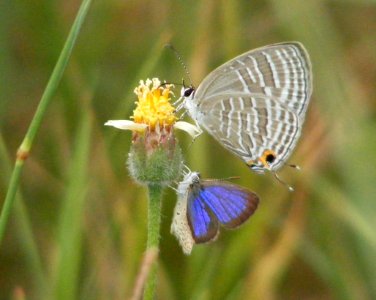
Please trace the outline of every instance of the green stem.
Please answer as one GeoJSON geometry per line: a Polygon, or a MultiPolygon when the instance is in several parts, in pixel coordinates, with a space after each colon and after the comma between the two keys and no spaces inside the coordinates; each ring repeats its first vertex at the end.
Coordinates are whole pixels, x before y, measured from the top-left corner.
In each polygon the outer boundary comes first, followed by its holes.
{"type": "Polygon", "coordinates": [[[7,193],[1,213],[0,218],[0,245],[3,238],[5,230],[6,225],[11,211],[18,187],[21,170],[22,170],[23,163],[24,162],[17,159],[15,165],[15,167],[12,173],[7,193]]]}
{"type": "MultiPolygon", "coordinates": [[[[159,250],[159,245],[161,213],[161,207],[163,188],[161,185],[156,184],[152,184],[148,186],[149,197],[148,212],[148,228],[147,247],[146,252],[155,250],[153,249],[159,250]]],[[[153,261],[153,265],[147,279],[144,292],[144,300],[150,300],[154,298],[156,282],[157,272],[157,263],[153,261]]]]}
{"type": "Polygon", "coordinates": [[[62,77],[77,39],[80,30],[89,8],[92,0],[83,0],[83,1],[77,15],[63,49],[55,66],[37,109],[26,134],[18,150],[14,169],[10,181],[9,186],[1,213],[0,218],[0,244],[2,242],[5,230],[18,188],[21,174],[25,161],[29,154],[35,137],[41,125],[43,118],[46,113],[47,108],[51,101],[54,95],[62,77]]]}
{"type": "MultiPolygon", "coordinates": [[[[36,288],[36,298],[41,299],[48,299],[49,292],[49,287],[47,283],[47,278],[43,266],[38,248],[35,241],[29,216],[21,194],[16,195],[15,206],[15,216],[17,223],[19,238],[22,243],[23,252],[26,257],[25,263],[27,264],[27,268],[32,276],[32,283],[36,288]]],[[[3,181],[6,182],[5,178],[9,178],[12,171],[12,163],[5,145],[3,138],[0,133],[0,156],[3,181]]]]}

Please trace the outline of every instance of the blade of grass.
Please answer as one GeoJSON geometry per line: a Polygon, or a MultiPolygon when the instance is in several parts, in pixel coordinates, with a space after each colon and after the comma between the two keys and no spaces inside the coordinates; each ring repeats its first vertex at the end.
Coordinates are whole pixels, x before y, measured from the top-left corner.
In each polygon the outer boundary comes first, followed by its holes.
{"type": "Polygon", "coordinates": [[[278,295],[277,288],[279,282],[283,274],[289,266],[294,256],[300,240],[304,233],[305,217],[307,209],[304,200],[306,197],[305,193],[301,191],[297,191],[295,194],[295,198],[293,203],[285,220],[278,238],[270,248],[265,249],[264,254],[249,273],[241,294],[244,297],[248,297],[256,299],[270,299],[276,297],[278,295]]]}
{"type": "Polygon", "coordinates": [[[9,31],[11,15],[9,14],[11,3],[7,1],[0,2],[0,21],[1,19],[0,34],[1,37],[0,42],[0,80],[1,84],[0,103],[0,116],[3,121],[3,115],[5,112],[4,108],[9,100],[9,95],[11,83],[10,84],[11,72],[13,66],[13,62],[10,53],[11,52],[10,47],[8,29],[9,31]]]}
{"type": "Polygon", "coordinates": [[[201,262],[205,261],[203,265],[206,267],[201,269],[195,269],[200,270],[198,274],[196,274],[196,280],[191,282],[195,283],[194,284],[187,298],[204,300],[213,298],[213,291],[210,289],[213,285],[213,281],[216,275],[216,267],[218,260],[221,256],[220,248],[214,248],[210,250],[210,255],[205,257],[200,254],[208,254],[206,249],[201,253],[195,257],[201,260],[201,262]]]}
{"type": "Polygon", "coordinates": [[[349,201],[346,196],[341,190],[330,184],[327,180],[318,178],[315,180],[319,183],[316,185],[321,187],[316,192],[322,194],[317,198],[322,201],[324,205],[328,207],[332,212],[334,214],[345,222],[360,237],[366,242],[367,242],[369,247],[373,248],[373,253],[376,253],[376,236],[374,230],[374,223],[367,219],[358,207],[349,201]]]}
{"type": "Polygon", "coordinates": [[[91,0],[84,0],[81,5],[68,37],[50,78],[37,109],[26,134],[17,152],[17,156],[14,169],[10,181],[7,193],[1,213],[0,218],[0,246],[3,239],[6,226],[18,188],[20,180],[20,176],[25,162],[29,154],[36,135],[41,125],[43,118],[63,75],[79,33],[91,3],[91,0]]]}
{"type": "Polygon", "coordinates": [[[82,122],[78,131],[75,144],[76,148],[73,155],[72,164],[70,168],[69,181],[66,194],[61,212],[59,227],[59,241],[60,245],[59,249],[60,253],[59,258],[57,279],[55,287],[55,291],[56,299],[77,299],[77,290],[79,274],[80,256],[82,240],[82,223],[84,208],[85,198],[87,190],[87,173],[90,145],[91,122],[90,115],[85,111],[82,117],[82,122]]]}
{"type": "Polygon", "coordinates": [[[312,242],[307,239],[303,238],[301,242],[300,253],[305,260],[312,268],[316,272],[320,275],[321,280],[328,282],[328,286],[333,292],[337,297],[337,299],[351,299],[349,295],[349,290],[347,289],[337,265],[335,261],[328,256],[325,251],[322,251],[316,244],[312,242]]]}
{"type": "MultiPolygon", "coordinates": [[[[48,298],[49,292],[48,283],[41,259],[34,237],[30,220],[21,193],[18,191],[15,201],[15,217],[20,236],[20,240],[22,243],[22,248],[27,258],[26,260],[26,264],[30,273],[30,278],[32,278],[35,289],[36,298],[41,299],[48,298]]],[[[0,156],[2,175],[4,176],[4,180],[10,176],[11,172],[11,162],[2,135],[0,135],[0,156]]]]}

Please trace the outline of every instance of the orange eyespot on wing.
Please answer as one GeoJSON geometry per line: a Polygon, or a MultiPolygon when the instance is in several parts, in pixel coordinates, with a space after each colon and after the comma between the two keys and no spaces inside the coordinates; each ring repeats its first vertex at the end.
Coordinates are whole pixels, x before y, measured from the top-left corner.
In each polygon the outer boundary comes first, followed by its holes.
{"type": "Polygon", "coordinates": [[[263,153],[258,159],[254,160],[250,160],[245,163],[250,167],[251,170],[262,173],[266,170],[271,170],[271,165],[275,160],[277,157],[275,152],[269,149],[268,149],[263,152],[263,153]]]}
{"type": "Polygon", "coordinates": [[[271,163],[272,164],[275,161],[276,157],[276,153],[274,151],[270,150],[265,150],[262,155],[259,159],[259,160],[265,168],[269,168],[271,163]]]}

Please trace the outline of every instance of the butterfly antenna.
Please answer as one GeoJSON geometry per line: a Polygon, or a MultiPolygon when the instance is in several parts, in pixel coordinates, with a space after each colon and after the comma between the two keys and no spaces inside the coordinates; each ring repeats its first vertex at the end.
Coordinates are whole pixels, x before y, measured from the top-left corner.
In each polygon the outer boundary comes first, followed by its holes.
{"type": "Polygon", "coordinates": [[[281,179],[276,172],[273,172],[274,177],[282,184],[286,186],[290,192],[293,192],[294,190],[294,188],[281,179]]]}
{"type": "MultiPolygon", "coordinates": [[[[179,61],[185,71],[186,74],[190,82],[190,85],[192,85],[192,81],[187,66],[184,61],[182,57],[178,51],[175,48],[172,44],[166,44],[165,47],[168,48],[173,51],[175,55],[179,61]]],[[[183,81],[183,86],[184,84],[184,79],[183,81]]]]}
{"type": "Polygon", "coordinates": [[[227,178],[225,179],[227,180],[236,180],[240,179],[240,176],[231,176],[227,178]]]}
{"type": "Polygon", "coordinates": [[[239,180],[240,178],[240,176],[230,176],[230,177],[219,179],[216,180],[221,181],[235,180],[239,180]]]}
{"type": "Polygon", "coordinates": [[[164,82],[160,84],[159,87],[162,87],[168,85],[172,85],[170,84],[174,85],[178,85],[179,86],[183,84],[181,83],[168,82],[164,82]]]}
{"type": "Polygon", "coordinates": [[[206,179],[206,181],[214,181],[216,182],[221,181],[236,180],[240,179],[240,176],[231,176],[229,177],[216,179],[212,178],[214,179],[206,179]]]}

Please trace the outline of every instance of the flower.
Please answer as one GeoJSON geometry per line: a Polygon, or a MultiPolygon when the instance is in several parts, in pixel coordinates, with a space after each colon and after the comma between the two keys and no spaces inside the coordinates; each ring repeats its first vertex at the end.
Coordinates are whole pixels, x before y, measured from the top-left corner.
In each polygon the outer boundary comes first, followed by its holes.
{"type": "Polygon", "coordinates": [[[153,80],[147,79],[145,83],[142,79],[139,86],[135,88],[134,92],[138,97],[137,106],[131,117],[134,121],[128,120],[109,120],[103,125],[110,126],[124,130],[130,130],[134,132],[143,132],[148,128],[149,131],[157,131],[162,128],[171,127],[185,131],[194,138],[202,132],[199,128],[187,122],[179,121],[175,114],[175,109],[170,102],[170,96],[174,94],[171,92],[172,84],[161,84],[160,80],[156,78],[151,79],[153,80]]]}
{"type": "Polygon", "coordinates": [[[170,89],[174,85],[168,84],[162,85],[158,78],[153,78],[152,80],[148,79],[145,84],[143,80],[140,81],[140,85],[133,90],[138,97],[137,106],[132,117],[135,121],[135,123],[147,124],[152,131],[159,124],[170,126],[174,124],[177,118],[174,113],[174,107],[170,103],[170,96],[172,93],[170,89]]]}
{"type": "Polygon", "coordinates": [[[174,135],[174,128],[184,130],[195,138],[201,131],[197,127],[187,122],[177,121],[178,117],[175,114],[175,108],[170,104],[173,84],[161,84],[160,79],[154,78],[145,81],[141,80],[139,86],[134,91],[138,98],[131,120],[110,120],[105,123],[106,126],[112,126],[119,129],[132,131],[132,144],[129,155],[128,162],[129,169],[132,176],[135,180],[143,184],[152,185],[150,184],[166,185],[177,179],[179,176],[183,161],[181,150],[174,135]]]}

